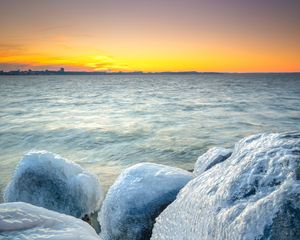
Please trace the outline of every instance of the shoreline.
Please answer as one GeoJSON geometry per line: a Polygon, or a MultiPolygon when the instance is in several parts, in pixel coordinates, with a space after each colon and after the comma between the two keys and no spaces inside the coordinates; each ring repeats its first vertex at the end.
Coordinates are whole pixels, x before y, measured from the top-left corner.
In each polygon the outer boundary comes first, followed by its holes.
{"type": "MultiPolygon", "coordinates": [[[[26,226],[28,219],[34,217],[31,212],[41,213],[63,219],[68,219],[65,227],[76,234],[75,226],[79,224],[81,228],[90,231],[83,221],[78,221],[78,216],[82,216],[91,224],[97,220],[101,227],[100,239],[149,239],[153,240],[168,239],[197,239],[205,236],[209,239],[241,239],[247,236],[251,239],[264,238],[268,239],[278,235],[280,240],[287,236],[289,240],[296,240],[300,235],[300,213],[300,208],[297,204],[297,200],[300,195],[299,183],[300,179],[299,151],[300,143],[300,132],[288,132],[286,133],[264,133],[248,136],[237,142],[233,149],[218,147],[211,148],[197,159],[192,173],[181,169],[153,163],[138,163],[124,170],[105,194],[99,192],[101,182],[96,177],[73,162],[46,151],[30,152],[23,157],[6,189],[4,198],[6,203],[0,204],[0,211],[11,216],[20,224],[26,226]],[[70,201],[66,206],[64,197],[70,201]],[[22,201],[30,203],[34,205],[22,203],[22,201]],[[14,211],[22,211],[21,215],[14,211]],[[98,216],[91,214],[98,212],[98,216]],[[213,233],[208,229],[214,229],[213,233]],[[71,206],[76,206],[74,210],[71,206]]],[[[22,230],[11,230],[16,224],[9,218],[4,217],[3,234],[23,234],[22,230]],[[9,228],[7,233],[5,226],[9,228]]],[[[33,228],[40,234],[47,236],[47,231],[39,232],[44,226],[44,222],[38,222],[33,228]]],[[[61,229],[57,232],[57,226],[51,225],[54,234],[61,234],[61,229]]],[[[96,237],[95,232],[85,238],[96,237]]]]}

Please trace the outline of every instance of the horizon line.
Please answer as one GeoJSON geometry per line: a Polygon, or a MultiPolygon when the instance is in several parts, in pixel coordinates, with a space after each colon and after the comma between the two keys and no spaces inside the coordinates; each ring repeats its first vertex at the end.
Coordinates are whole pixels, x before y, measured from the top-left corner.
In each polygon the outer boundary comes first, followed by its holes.
{"type": "Polygon", "coordinates": [[[92,74],[99,75],[104,74],[102,75],[124,74],[179,74],[254,74],[258,73],[263,74],[263,73],[268,74],[266,73],[273,74],[296,73],[300,73],[300,71],[247,71],[243,72],[235,71],[186,71],[66,71],[62,68],[58,70],[47,70],[49,69],[41,70],[12,70],[8,71],[0,70],[0,75],[60,75],[77,74],[82,75],[86,74],[87,75],[92,74]]]}

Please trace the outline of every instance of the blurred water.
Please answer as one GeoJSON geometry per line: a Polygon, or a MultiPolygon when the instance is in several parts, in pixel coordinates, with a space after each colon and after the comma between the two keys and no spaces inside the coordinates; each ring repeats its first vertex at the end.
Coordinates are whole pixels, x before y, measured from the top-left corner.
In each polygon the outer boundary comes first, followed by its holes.
{"type": "Polygon", "coordinates": [[[80,164],[98,175],[106,190],[122,169],[135,163],[148,161],[191,169],[198,156],[213,146],[231,147],[239,139],[250,134],[265,131],[279,131],[300,130],[300,74],[205,74],[201,75],[140,75],[80,76],[0,76],[0,151],[0,190],[4,187],[22,155],[32,149],[43,149],[57,153],[80,164]]]}

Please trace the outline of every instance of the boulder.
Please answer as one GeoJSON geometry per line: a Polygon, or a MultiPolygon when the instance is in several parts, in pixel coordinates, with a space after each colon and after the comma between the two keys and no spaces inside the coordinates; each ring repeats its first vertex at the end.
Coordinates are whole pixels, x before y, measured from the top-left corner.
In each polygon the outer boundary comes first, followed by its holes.
{"type": "Polygon", "coordinates": [[[178,192],[186,183],[192,179],[192,174],[184,170],[152,163],[140,163],[129,168],[122,172],[114,184],[109,189],[102,206],[100,214],[98,219],[100,223],[102,231],[100,235],[103,240],[128,240],[148,239],[150,238],[155,218],[175,199],[178,192]]]}
{"type": "Polygon", "coordinates": [[[82,218],[100,209],[103,197],[101,186],[98,180],[97,176],[83,169],[77,164],[63,158],[58,155],[45,151],[32,151],[25,155],[18,165],[13,175],[4,192],[4,198],[5,202],[13,202],[20,201],[29,203],[62,213],[74,216],[75,217],[82,218]]]}
{"type": "Polygon", "coordinates": [[[20,202],[16,202],[12,203],[8,203],[0,204],[0,239],[13,240],[19,239],[26,240],[38,240],[42,239],[53,240],[100,240],[94,229],[87,223],[81,220],[68,215],[62,214],[26,203],[20,202]]]}
{"type": "Polygon", "coordinates": [[[299,179],[300,157],[300,133],[285,133],[279,134],[273,133],[254,135],[243,139],[235,145],[232,155],[225,161],[202,173],[187,184],[180,192],[175,201],[168,206],[157,218],[153,230],[151,240],[183,239],[222,240],[281,240],[286,239],[293,240],[300,239],[300,183],[299,179]]]}
{"type": "Polygon", "coordinates": [[[229,158],[232,153],[232,150],[230,149],[223,148],[219,147],[215,147],[208,150],[208,151],[199,157],[195,164],[194,169],[194,175],[197,176],[214,166],[219,163],[222,162],[228,158],[229,158]]]}

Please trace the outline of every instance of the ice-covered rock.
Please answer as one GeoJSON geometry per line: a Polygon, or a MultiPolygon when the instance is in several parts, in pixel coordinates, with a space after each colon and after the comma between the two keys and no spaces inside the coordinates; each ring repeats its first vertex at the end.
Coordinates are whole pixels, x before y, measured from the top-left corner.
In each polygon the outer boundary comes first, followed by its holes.
{"type": "Polygon", "coordinates": [[[187,184],[180,192],[175,201],[166,208],[157,219],[153,229],[152,240],[180,239],[225,240],[281,240],[286,239],[293,240],[300,239],[300,134],[296,133],[288,134],[258,134],[243,139],[237,143],[231,156],[225,161],[204,172],[187,184]]]}
{"type": "Polygon", "coordinates": [[[99,210],[102,201],[103,195],[101,187],[96,175],[90,173],[83,169],[77,164],[68,160],[64,159],[58,155],[45,151],[32,151],[25,155],[19,163],[11,180],[4,191],[4,198],[5,202],[13,202],[20,201],[29,203],[62,213],[82,218],[86,215],[99,210]]]}
{"type": "Polygon", "coordinates": [[[8,203],[0,204],[0,239],[13,240],[21,239],[24,240],[44,239],[51,240],[99,240],[99,237],[91,226],[83,221],[74,217],[62,214],[26,203],[20,202],[15,202],[13,203],[8,203]]]}
{"type": "Polygon", "coordinates": [[[232,150],[230,149],[223,148],[219,147],[215,147],[208,150],[208,151],[199,157],[195,164],[193,173],[197,176],[214,166],[219,163],[222,162],[228,158],[232,154],[232,150]]]}
{"type": "Polygon", "coordinates": [[[149,239],[155,219],[163,209],[173,201],[181,188],[192,179],[192,174],[186,171],[179,169],[162,165],[150,163],[141,163],[128,168],[122,173],[110,188],[103,203],[99,217],[99,221],[101,226],[101,233],[100,235],[103,240],[128,240],[149,239]]]}

